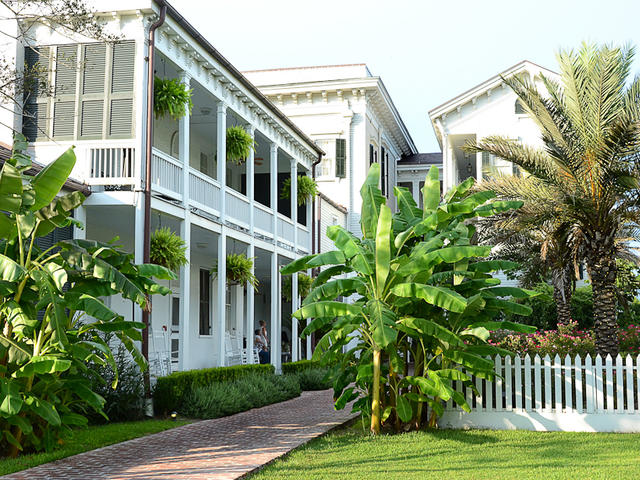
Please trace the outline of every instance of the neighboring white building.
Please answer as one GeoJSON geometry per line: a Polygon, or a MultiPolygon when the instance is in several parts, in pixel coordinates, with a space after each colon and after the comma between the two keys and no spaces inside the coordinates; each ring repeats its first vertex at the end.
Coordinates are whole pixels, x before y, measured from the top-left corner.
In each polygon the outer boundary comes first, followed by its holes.
{"type": "Polygon", "coordinates": [[[370,165],[374,162],[380,163],[382,175],[381,188],[391,207],[396,206],[392,188],[396,183],[396,163],[401,157],[417,153],[416,148],[380,77],[373,76],[365,64],[343,65],[274,69],[243,72],[251,81],[327,153],[316,169],[316,178],[320,191],[334,202],[347,208],[349,230],[360,236],[360,216],[361,204],[360,189],[370,165]]]}
{"type": "Polygon", "coordinates": [[[426,177],[431,167],[435,166],[439,169],[440,187],[441,195],[443,188],[443,175],[442,154],[439,152],[431,153],[420,153],[404,157],[397,162],[396,167],[396,185],[400,187],[404,187],[409,189],[419,207],[422,208],[423,200],[423,189],[426,177]]]}
{"type": "MultiPolygon", "coordinates": [[[[78,160],[72,176],[92,187],[85,205],[76,211],[76,217],[86,223],[86,231],[76,230],[76,235],[106,241],[117,235],[124,248],[135,253],[136,262],[142,262],[144,207],[143,188],[145,166],[151,161],[152,175],[151,230],[169,226],[186,241],[189,265],[181,269],[179,279],[170,283],[174,295],[154,298],[151,322],[150,357],[157,367],[170,356],[173,369],[190,369],[242,362],[243,342],[250,353],[258,320],[266,320],[270,334],[272,363],[279,367],[281,360],[281,338],[298,338],[298,325],[290,319],[300,300],[283,300],[279,267],[311,251],[311,205],[297,208],[294,179],[291,200],[280,200],[279,192],[284,179],[311,172],[312,165],[323,151],[241,74],[171,6],[163,0],[138,1],[109,4],[109,11],[99,15],[107,24],[109,31],[121,36],[121,43],[107,44],[58,34],[46,25],[35,25],[27,45],[3,46],[16,56],[17,65],[36,61],[47,68],[55,95],[28,98],[25,109],[33,118],[15,112],[14,129],[23,131],[31,142],[30,150],[36,162],[45,165],[73,144],[78,160]],[[166,19],[156,34],[155,75],[181,79],[193,89],[193,112],[175,121],[169,118],[156,119],[151,160],[145,156],[147,78],[147,41],[150,24],[157,20],[162,5],[167,7],[166,19]],[[212,270],[216,264],[223,268],[227,253],[244,253],[253,258],[260,284],[257,292],[250,286],[228,286],[224,276],[215,277],[212,270]],[[216,161],[225,158],[226,128],[232,125],[242,125],[256,137],[256,151],[241,166],[216,161]]],[[[112,297],[110,307],[127,317],[140,320],[141,312],[128,301],[112,297]]],[[[295,341],[289,346],[294,360],[310,355],[310,343],[295,341]]],[[[0,132],[0,141],[11,136],[9,127],[0,132]]]]}
{"type": "Polygon", "coordinates": [[[516,94],[501,79],[515,75],[525,75],[544,92],[540,74],[557,79],[556,73],[528,61],[523,61],[429,111],[429,116],[442,151],[444,191],[449,190],[454,185],[471,176],[479,180],[485,175],[495,171],[501,171],[505,173],[517,173],[517,169],[510,162],[481,153],[470,154],[461,150],[465,143],[478,141],[487,136],[496,135],[506,136],[533,146],[539,146],[542,142],[539,129],[531,118],[525,112],[517,100],[516,94]]]}

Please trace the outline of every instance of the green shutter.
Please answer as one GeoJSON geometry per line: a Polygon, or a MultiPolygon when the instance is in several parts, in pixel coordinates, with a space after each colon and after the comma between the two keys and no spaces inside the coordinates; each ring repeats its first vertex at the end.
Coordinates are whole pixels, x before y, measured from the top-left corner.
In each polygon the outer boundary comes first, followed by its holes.
{"type": "Polygon", "coordinates": [[[80,136],[84,137],[89,136],[95,137],[96,136],[102,136],[103,122],[103,110],[104,100],[87,100],[82,102],[80,136]]]}
{"type": "Polygon", "coordinates": [[[133,92],[134,88],[135,47],[135,43],[131,41],[116,43],[113,48],[112,71],[112,82],[111,93],[133,92]]]}
{"type": "Polygon", "coordinates": [[[335,157],[336,167],[336,171],[335,175],[339,178],[346,178],[346,139],[336,139],[336,148],[335,157]]]}
{"type": "Polygon", "coordinates": [[[49,133],[48,128],[49,120],[48,109],[48,85],[50,85],[49,70],[50,72],[50,47],[25,47],[25,54],[24,103],[23,122],[22,128],[24,134],[28,141],[34,141],[37,139],[47,139],[49,133]]]}
{"type": "Polygon", "coordinates": [[[106,44],[89,44],[84,47],[83,70],[83,83],[82,94],[100,94],[104,93],[105,70],[106,58],[106,44]]]}
{"type": "Polygon", "coordinates": [[[133,99],[115,99],[111,101],[109,132],[109,136],[132,136],[133,99]]]}
{"type": "Polygon", "coordinates": [[[23,133],[29,142],[34,142],[36,139],[47,138],[47,128],[48,124],[47,107],[47,103],[29,103],[24,106],[23,123],[23,133]]]}

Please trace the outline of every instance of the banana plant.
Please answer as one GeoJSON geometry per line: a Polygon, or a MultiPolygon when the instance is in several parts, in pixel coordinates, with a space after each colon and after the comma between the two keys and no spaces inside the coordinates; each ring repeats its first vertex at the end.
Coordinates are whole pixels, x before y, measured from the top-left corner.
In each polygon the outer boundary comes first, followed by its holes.
{"type": "Polygon", "coordinates": [[[370,418],[370,432],[378,434],[383,423],[392,422],[399,429],[402,423],[421,428],[425,403],[432,411],[427,425],[435,426],[437,417],[443,413],[443,401],[452,400],[466,410],[471,409],[463,394],[453,387],[453,381],[475,390],[471,376],[494,379],[493,363],[485,356],[502,352],[487,343],[490,330],[499,328],[525,332],[534,331],[533,327],[500,321],[501,312],[514,311],[526,316],[530,309],[504,297],[528,297],[537,293],[511,287],[501,287],[492,272],[517,268],[513,262],[485,259],[490,253],[491,247],[474,245],[473,219],[507,211],[522,206],[519,202],[492,201],[492,192],[470,193],[473,179],[458,185],[441,200],[437,167],[433,167],[427,175],[423,191],[424,205],[419,208],[406,188],[394,188],[399,211],[393,215],[378,187],[380,176],[379,165],[373,164],[362,188],[361,239],[340,226],[328,227],[327,233],[337,250],[307,256],[294,261],[282,269],[283,275],[320,266],[322,270],[294,317],[311,320],[301,336],[329,327],[314,352],[314,357],[335,364],[333,377],[336,408],[342,408],[355,399],[353,408],[370,418]],[[339,302],[338,296],[356,299],[349,303],[339,302]],[[413,374],[409,374],[408,358],[413,358],[413,374]]]}
{"type": "Polygon", "coordinates": [[[73,150],[69,149],[34,176],[26,174],[31,165],[30,157],[25,154],[26,142],[22,136],[16,138],[11,158],[5,161],[0,172],[0,267],[0,448],[14,457],[19,451],[51,449],[72,426],[86,425],[85,411],[92,409],[103,414],[104,399],[90,389],[86,381],[87,361],[109,366],[117,370],[111,347],[97,333],[109,332],[115,335],[129,351],[142,370],[147,365],[134,344],[141,339],[143,324],[127,320],[106,306],[101,299],[118,294],[143,308],[148,308],[148,295],[167,294],[169,290],[157,284],[152,278],[170,279],[176,277],[170,270],[154,265],[135,265],[133,255],[122,251],[115,244],[86,240],[67,240],[48,248],[40,248],[37,240],[57,228],[80,224],[71,217],[72,211],[83,203],[84,197],[80,192],[60,193],[76,161],[73,150]]]}

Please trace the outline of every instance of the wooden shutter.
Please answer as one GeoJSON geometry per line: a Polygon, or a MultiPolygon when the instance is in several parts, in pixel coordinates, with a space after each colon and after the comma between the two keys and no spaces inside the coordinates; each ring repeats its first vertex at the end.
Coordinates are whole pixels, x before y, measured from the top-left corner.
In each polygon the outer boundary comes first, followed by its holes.
{"type": "Polygon", "coordinates": [[[74,123],[75,103],[74,99],[69,101],[56,101],[54,104],[53,133],[53,138],[72,138],[74,134],[74,123]]]}
{"type": "Polygon", "coordinates": [[[84,47],[83,70],[83,78],[82,95],[95,94],[104,94],[105,71],[106,55],[106,44],[89,44],[84,47]]]}
{"type": "Polygon", "coordinates": [[[113,137],[121,138],[125,137],[130,138],[134,136],[134,102],[135,80],[135,42],[131,41],[125,41],[114,44],[111,64],[110,93],[108,136],[113,137]]]}
{"type": "Polygon", "coordinates": [[[386,186],[387,182],[386,162],[385,153],[385,148],[381,146],[381,192],[383,196],[386,196],[387,190],[386,186]]]}
{"type": "Polygon", "coordinates": [[[84,137],[91,136],[101,136],[103,127],[103,110],[104,100],[86,100],[82,102],[81,119],[82,117],[80,135],[84,137]]]}
{"type": "Polygon", "coordinates": [[[55,81],[55,93],[56,97],[65,96],[70,96],[75,97],[76,91],[77,56],[77,45],[74,44],[70,45],[62,45],[57,47],[55,81]]]}
{"type": "Polygon", "coordinates": [[[336,170],[335,175],[339,178],[346,178],[346,139],[336,139],[336,150],[335,154],[336,170]]]}
{"type": "Polygon", "coordinates": [[[28,141],[34,142],[38,139],[46,139],[49,135],[48,126],[49,112],[48,114],[49,105],[48,92],[50,64],[50,47],[25,47],[25,60],[27,71],[25,82],[23,122],[23,133],[28,141]]]}

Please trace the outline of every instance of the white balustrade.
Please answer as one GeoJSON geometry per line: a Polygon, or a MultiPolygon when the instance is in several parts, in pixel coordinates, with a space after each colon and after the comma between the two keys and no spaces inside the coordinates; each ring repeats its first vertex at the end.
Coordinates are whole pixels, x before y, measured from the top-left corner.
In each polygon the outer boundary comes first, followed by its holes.
{"type": "Polygon", "coordinates": [[[263,205],[258,202],[254,202],[255,207],[254,216],[254,228],[258,229],[259,233],[266,234],[273,237],[273,226],[272,222],[273,214],[271,209],[263,205]]]}
{"type": "Polygon", "coordinates": [[[308,228],[299,224],[297,227],[298,232],[297,233],[297,240],[299,248],[305,251],[309,252],[310,244],[310,238],[311,236],[308,228]]]}
{"type": "Polygon", "coordinates": [[[154,189],[171,196],[181,199],[183,192],[183,186],[182,165],[180,161],[163,152],[154,148],[152,152],[152,167],[151,171],[152,177],[152,185],[154,189]]]}
{"type": "Polygon", "coordinates": [[[226,193],[226,216],[228,220],[248,229],[250,221],[250,205],[247,197],[227,186],[226,193]]]}
{"type": "Polygon", "coordinates": [[[293,244],[294,236],[294,227],[293,222],[289,219],[278,213],[278,217],[277,224],[278,231],[277,233],[281,240],[291,244],[293,244]]]}
{"type": "Polygon", "coordinates": [[[465,413],[460,406],[450,401],[446,403],[445,412],[438,422],[440,427],[451,428],[524,429],[543,431],[561,430],[566,431],[605,431],[640,432],[640,356],[595,357],[576,358],[558,356],[541,358],[537,355],[533,358],[527,356],[499,357],[489,360],[495,364],[497,376],[494,381],[473,377],[474,383],[483,396],[471,398],[470,389],[466,388],[466,400],[472,408],[471,413],[465,413]]]}
{"type": "Polygon", "coordinates": [[[103,185],[126,185],[135,183],[135,147],[127,146],[122,147],[116,146],[110,146],[98,148],[87,148],[88,176],[87,182],[90,184],[103,185]]]}
{"type": "Polygon", "coordinates": [[[190,200],[196,203],[198,207],[213,211],[217,215],[219,214],[220,202],[220,187],[217,181],[194,169],[190,170],[189,180],[190,200]]]}

